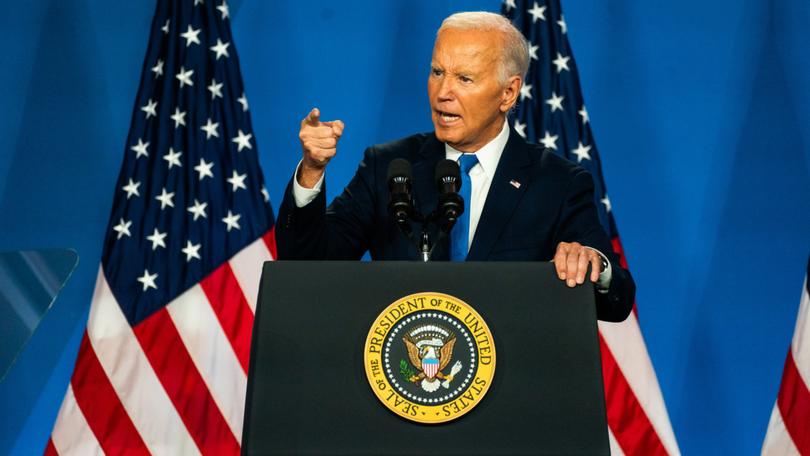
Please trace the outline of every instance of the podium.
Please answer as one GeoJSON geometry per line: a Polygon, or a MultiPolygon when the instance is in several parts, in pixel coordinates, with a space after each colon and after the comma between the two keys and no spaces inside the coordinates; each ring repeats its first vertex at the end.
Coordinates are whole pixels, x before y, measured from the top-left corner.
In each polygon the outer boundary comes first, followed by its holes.
{"type": "MultiPolygon", "coordinates": [[[[609,452],[593,286],[587,285],[569,289],[557,278],[551,263],[468,262],[464,263],[364,262],[269,262],[264,265],[254,326],[242,447],[245,454],[604,454],[609,452]],[[489,328],[494,354],[494,374],[488,388],[472,409],[453,420],[438,424],[423,424],[406,419],[390,410],[374,392],[367,373],[370,333],[386,307],[408,296],[425,292],[450,296],[474,308],[489,328]]],[[[461,327],[454,352],[463,353],[465,331],[461,327]]],[[[409,384],[405,375],[401,383],[412,391],[419,386],[419,379],[409,384]]],[[[452,381],[461,384],[463,371],[452,381]]]]}

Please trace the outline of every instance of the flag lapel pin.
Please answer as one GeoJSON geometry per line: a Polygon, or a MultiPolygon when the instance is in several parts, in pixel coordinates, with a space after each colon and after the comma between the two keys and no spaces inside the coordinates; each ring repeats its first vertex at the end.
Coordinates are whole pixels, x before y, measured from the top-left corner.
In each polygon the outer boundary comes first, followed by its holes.
{"type": "Polygon", "coordinates": [[[514,188],[519,189],[521,185],[521,183],[515,180],[510,180],[510,186],[511,184],[514,188]]]}

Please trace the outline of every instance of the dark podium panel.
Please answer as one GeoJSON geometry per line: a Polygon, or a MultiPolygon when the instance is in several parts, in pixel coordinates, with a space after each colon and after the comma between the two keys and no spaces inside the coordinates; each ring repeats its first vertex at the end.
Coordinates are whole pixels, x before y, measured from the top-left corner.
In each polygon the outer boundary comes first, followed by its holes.
{"type": "Polygon", "coordinates": [[[248,454],[461,454],[609,454],[593,287],[589,285],[570,289],[557,279],[551,263],[267,262],[264,267],[255,321],[242,451],[248,454]],[[488,392],[474,409],[457,420],[441,424],[426,425],[407,421],[390,412],[375,396],[368,383],[363,364],[365,339],[376,317],[385,307],[404,296],[420,292],[440,292],[459,298],[477,310],[491,329],[497,356],[494,380],[488,392]]]}

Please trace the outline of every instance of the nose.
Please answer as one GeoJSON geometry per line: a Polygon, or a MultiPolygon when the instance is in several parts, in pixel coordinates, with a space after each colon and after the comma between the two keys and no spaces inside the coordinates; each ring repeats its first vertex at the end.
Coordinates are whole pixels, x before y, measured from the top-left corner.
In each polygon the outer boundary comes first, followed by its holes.
{"type": "Polygon", "coordinates": [[[454,98],[454,85],[451,78],[446,76],[442,77],[438,83],[439,87],[438,88],[437,95],[438,101],[452,101],[454,98]]]}

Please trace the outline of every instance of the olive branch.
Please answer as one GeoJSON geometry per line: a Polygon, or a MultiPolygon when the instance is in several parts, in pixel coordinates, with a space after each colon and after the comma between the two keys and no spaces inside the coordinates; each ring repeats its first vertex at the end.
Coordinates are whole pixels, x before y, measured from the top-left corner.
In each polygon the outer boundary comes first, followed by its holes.
{"type": "Polygon", "coordinates": [[[411,377],[416,375],[416,373],[411,367],[407,361],[401,358],[399,368],[400,366],[400,373],[405,382],[410,382],[411,377]]]}

